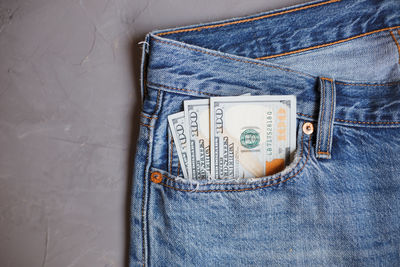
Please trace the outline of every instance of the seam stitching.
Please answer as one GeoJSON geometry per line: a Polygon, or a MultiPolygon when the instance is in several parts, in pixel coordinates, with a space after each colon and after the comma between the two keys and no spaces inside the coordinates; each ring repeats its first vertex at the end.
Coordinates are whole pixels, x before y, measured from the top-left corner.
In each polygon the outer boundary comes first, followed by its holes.
{"type": "MultiPolygon", "coordinates": [[[[143,266],[146,266],[146,255],[145,251],[146,247],[147,244],[145,243],[146,239],[145,234],[147,234],[147,232],[145,228],[148,227],[147,222],[145,223],[146,218],[145,213],[145,209],[147,190],[146,176],[145,174],[143,178],[142,203],[142,254],[143,266]]],[[[148,163],[152,161],[149,157],[150,151],[150,143],[152,143],[149,139],[147,143],[146,165],[145,165],[147,170],[148,166],[148,163]]],[[[161,92],[159,88],[157,95],[157,99],[155,108],[154,113],[156,113],[160,108],[159,103],[161,92]]],[[[148,131],[152,131],[151,130],[150,128],[154,128],[154,126],[145,124],[140,122],[138,123],[144,126],[149,127],[148,131]]],[[[150,136],[150,132],[148,135],[148,140],[150,136]]],[[[152,116],[156,117],[158,116],[154,115],[152,116]]],[[[146,173],[148,172],[146,169],[146,173]]],[[[152,121],[151,119],[150,124],[152,121]]]]}
{"type": "MultiPolygon", "coordinates": [[[[145,259],[146,255],[145,250],[145,243],[146,239],[145,236],[146,232],[145,227],[145,210],[144,212],[145,206],[145,195],[147,194],[146,181],[146,175],[144,175],[143,180],[142,199],[142,207],[141,209],[142,215],[142,256],[143,265],[144,267],[146,262],[145,259]]],[[[146,166],[149,161],[150,142],[147,142],[147,146],[146,159],[147,161],[146,166]]]]}
{"type": "Polygon", "coordinates": [[[159,108],[159,102],[161,91],[159,88],[157,95],[157,99],[156,102],[155,111],[153,112],[156,112],[159,108]]]}
{"type": "Polygon", "coordinates": [[[188,89],[180,88],[173,87],[160,84],[152,83],[153,82],[148,82],[149,85],[151,85],[163,87],[167,89],[171,89],[180,91],[184,91],[197,93],[202,94],[209,96],[216,96],[218,95],[212,94],[211,94],[204,92],[192,90],[188,89]]]}
{"type": "Polygon", "coordinates": [[[334,119],[337,121],[347,122],[351,123],[360,124],[400,124],[400,122],[396,121],[392,122],[393,121],[377,122],[361,121],[354,121],[339,119],[334,119]]]}
{"type": "Polygon", "coordinates": [[[296,176],[303,170],[307,163],[309,159],[310,155],[310,149],[311,145],[310,144],[311,138],[309,138],[308,145],[308,152],[306,160],[303,165],[296,173],[289,177],[284,180],[276,182],[277,183],[268,184],[255,187],[236,189],[229,189],[223,190],[225,189],[218,189],[202,190],[196,191],[183,189],[177,188],[163,183],[159,183],[162,185],[179,191],[191,192],[196,193],[219,192],[225,192],[244,191],[248,191],[253,190],[260,189],[276,185],[287,181],[295,177],[296,176]]]}
{"type": "Polygon", "coordinates": [[[259,57],[255,59],[261,60],[273,58],[283,56],[289,55],[316,49],[338,44],[352,40],[370,35],[376,33],[394,29],[400,28],[400,26],[393,26],[395,27],[390,27],[376,30],[369,32],[357,35],[347,38],[332,42],[314,46],[309,47],[295,50],[283,53],[268,56],[260,57],[259,57]]]}
{"type": "Polygon", "coordinates": [[[305,114],[298,112],[296,113],[299,115],[300,115],[311,118],[315,118],[313,116],[305,114]]]}
{"type": "Polygon", "coordinates": [[[386,83],[376,84],[354,83],[349,83],[339,82],[335,81],[335,84],[347,85],[356,86],[388,86],[398,84],[400,83],[400,81],[386,83]]]}
{"type": "MultiPolygon", "coordinates": [[[[398,53],[399,59],[398,63],[400,64],[400,45],[397,39],[398,38],[395,38],[397,47],[398,47],[398,53]]],[[[397,28],[397,32],[400,37],[400,30],[398,29],[397,28]]],[[[393,35],[394,37],[394,34],[393,35]]]]}
{"type": "Polygon", "coordinates": [[[341,1],[342,0],[331,0],[329,1],[323,2],[309,5],[292,9],[287,10],[270,14],[263,15],[258,17],[240,20],[211,25],[197,27],[193,28],[177,30],[176,30],[155,34],[159,36],[183,32],[200,31],[203,29],[215,28],[232,25],[249,22],[256,21],[262,19],[294,12],[297,11],[304,10],[310,8],[341,1]]]}
{"type": "MultiPolygon", "coordinates": [[[[391,35],[397,47],[398,53],[398,57],[399,57],[398,61],[400,65],[400,46],[393,32],[391,31],[390,30],[390,35],[391,35]]],[[[400,31],[398,29],[398,31],[400,35],[400,31]]]]}
{"type": "Polygon", "coordinates": [[[145,115],[141,113],[140,115],[146,118],[151,119],[158,119],[158,117],[157,116],[151,117],[145,115]]]}
{"type": "Polygon", "coordinates": [[[331,110],[329,116],[329,121],[328,134],[327,132],[328,139],[326,147],[326,151],[321,151],[323,150],[318,149],[317,153],[320,154],[325,154],[330,155],[329,147],[330,137],[331,135],[330,130],[332,122],[333,114],[333,84],[331,79],[325,78],[323,78],[330,81],[331,85],[331,110]]]}
{"type": "Polygon", "coordinates": [[[308,74],[288,69],[282,68],[276,66],[265,64],[258,62],[254,62],[246,60],[239,59],[231,57],[220,55],[219,54],[206,51],[182,45],[157,39],[153,39],[154,41],[163,43],[190,50],[198,52],[205,54],[222,58],[239,62],[247,63],[276,69],[283,71],[295,73],[299,75],[306,76],[314,78],[313,76],[308,74]]]}
{"type": "Polygon", "coordinates": [[[331,131],[331,127],[333,116],[334,97],[334,85],[332,81],[333,80],[330,80],[331,86],[331,110],[329,122],[328,133],[328,140],[326,150],[330,155],[330,149],[329,151],[330,143],[331,131]]]}
{"type": "Polygon", "coordinates": [[[322,129],[322,125],[319,124],[322,124],[324,120],[325,104],[325,79],[323,78],[321,78],[322,82],[322,93],[323,91],[322,98],[322,109],[320,118],[318,124],[319,129],[318,142],[318,152],[322,150],[320,150],[321,145],[322,135],[321,136],[322,129]]]}
{"type": "MultiPolygon", "coordinates": [[[[206,183],[202,185],[204,186],[211,185],[249,185],[249,183],[206,183]]],[[[297,168],[298,164],[302,161],[303,157],[302,153],[303,153],[304,142],[303,144],[304,137],[304,133],[302,134],[301,145],[301,153],[300,151],[301,157],[295,166],[294,166],[292,171],[293,171],[297,168]]],[[[169,175],[162,174],[163,177],[167,178],[167,179],[177,183],[181,183],[181,182],[168,176],[169,175]]],[[[282,175],[279,176],[271,179],[270,179],[263,181],[262,184],[264,184],[278,179],[282,177],[282,175]]]]}
{"type": "Polygon", "coordinates": [[[153,126],[139,122],[139,124],[147,127],[153,128],[155,126],[153,126]]]}

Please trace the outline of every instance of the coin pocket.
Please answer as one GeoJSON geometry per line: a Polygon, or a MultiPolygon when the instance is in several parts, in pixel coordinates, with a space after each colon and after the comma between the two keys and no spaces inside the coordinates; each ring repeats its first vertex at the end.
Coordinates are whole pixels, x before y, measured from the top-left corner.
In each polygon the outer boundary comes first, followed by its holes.
{"type": "Polygon", "coordinates": [[[151,116],[152,120],[148,122],[150,131],[149,138],[149,157],[151,166],[164,171],[178,177],[183,177],[182,170],[179,160],[175,144],[168,126],[168,116],[182,110],[183,108],[183,101],[191,99],[199,99],[189,95],[173,93],[148,87],[149,94],[152,99],[152,105],[147,104],[145,105],[147,110],[152,111],[151,116]]]}

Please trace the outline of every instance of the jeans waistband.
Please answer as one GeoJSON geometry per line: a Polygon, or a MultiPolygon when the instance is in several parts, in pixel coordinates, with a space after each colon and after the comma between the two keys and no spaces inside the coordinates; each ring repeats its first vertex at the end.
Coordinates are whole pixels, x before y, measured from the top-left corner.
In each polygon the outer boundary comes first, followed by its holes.
{"type": "Polygon", "coordinates": [[[400,81],[376,82],[357,82],[335,79],[335,77],[320,77],[268,62],[267,59],[330,46],[364,37],[379,32],[396,30],[400,29],[400,18],[397,13],[400,9],[400,1],[388,1],[380,2],[367,0],[361,1],[332,0],[314,2],[276,11],[263,13],[251,16],[204,24],[151,32],[146,37],[146,49],[148,53],[146,66],[147,74],[143,78],[143,83],[150,87],[162,90],[201,97],[228,95],[236,95],[245,93],[258,94],[293,94],[297,96],[297,116],[306,120],[317,121],[319,116],[321,93],[321,84],[328,80],[335,89],[335,107],[333,111],[334,123],[351,126],[400,127],[400,81]]]}

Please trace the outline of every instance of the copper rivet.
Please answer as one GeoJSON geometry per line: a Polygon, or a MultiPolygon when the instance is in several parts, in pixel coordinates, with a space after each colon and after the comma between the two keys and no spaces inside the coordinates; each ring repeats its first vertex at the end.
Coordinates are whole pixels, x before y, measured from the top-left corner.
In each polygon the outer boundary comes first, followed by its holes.
{"type": "Polygon", "coordinates": [[[312,134],[314,130],[313,124],[309,122],[305,122],[307,123],[304,123],[303,128],[303,132],[308,135],[312,134]]]}
{"type": "Polygon", "coordinates": [[[160,183],[162,180],[162,176],[160,172],[152,172],[151,174],[151,178],[150,176],[152,182],[155,183],[160,183]]]}

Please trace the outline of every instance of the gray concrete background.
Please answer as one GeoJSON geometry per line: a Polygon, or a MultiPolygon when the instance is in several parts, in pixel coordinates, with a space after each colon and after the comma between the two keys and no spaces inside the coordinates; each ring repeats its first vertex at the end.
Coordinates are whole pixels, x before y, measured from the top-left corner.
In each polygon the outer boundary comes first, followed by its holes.
{"type": "Polygon", "coordinates": [[[140,50],[138,44],[150,30],[187,25],[247,15],[300,3],[307,0],[253,0],[249,1],[237,0],[201,1],[187,0],[0,0],[0,266],[125,266],[127,261],[129,191],[138,126],[140,50]]]}

